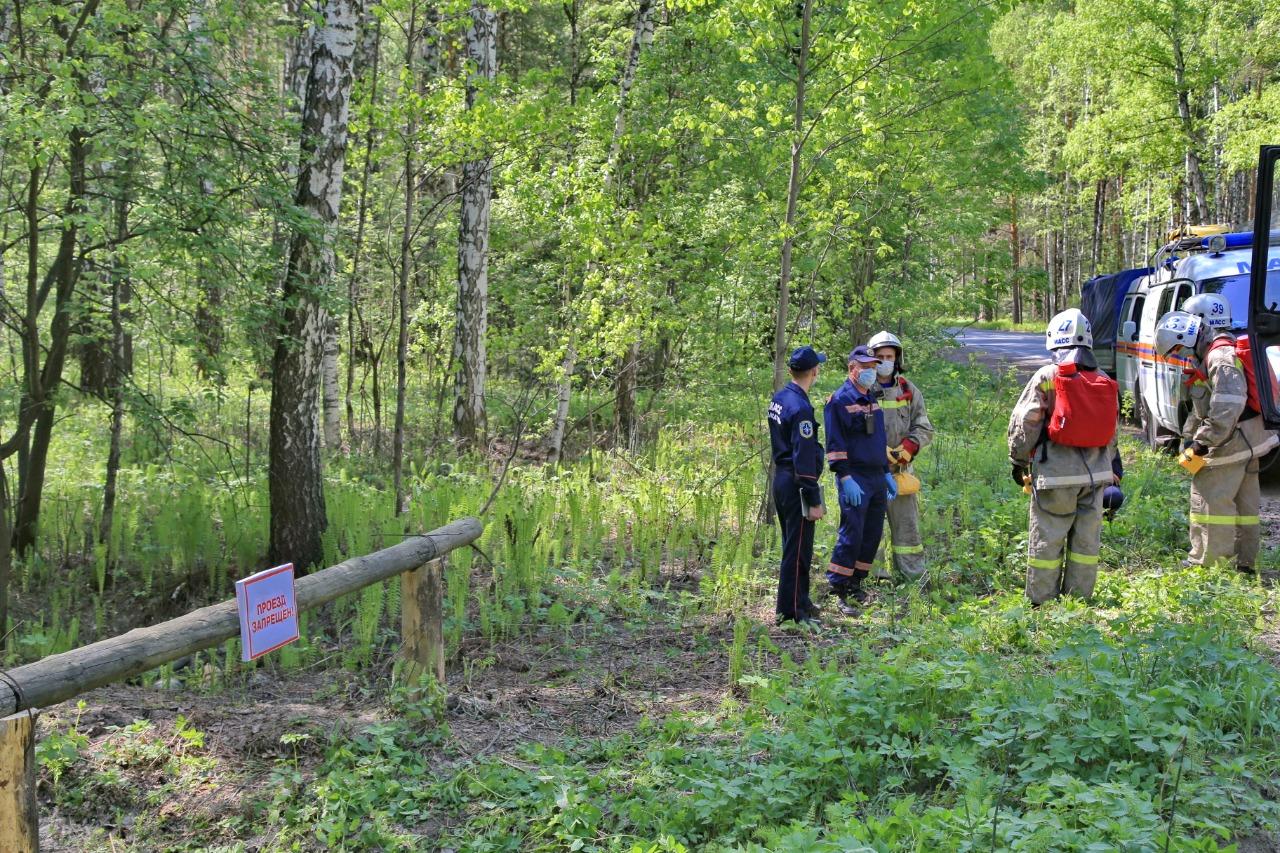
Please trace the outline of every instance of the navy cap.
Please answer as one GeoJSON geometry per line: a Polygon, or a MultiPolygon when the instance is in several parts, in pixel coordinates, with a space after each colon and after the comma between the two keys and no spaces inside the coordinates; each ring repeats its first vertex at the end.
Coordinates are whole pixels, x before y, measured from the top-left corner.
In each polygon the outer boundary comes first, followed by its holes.
{"type": "Polygon", "coordinates": [[[1124,503],[1125,497],[1121,489],[1118,485],[1112,484],[1105,488],[1103,494],[1103,503],[1104,509],[1114,512],[1119,510],[1124,503]]]}
{"type": "Polygon", "coordinates": [[[808,370],[822,363],[826,362],[827,358],[825,354],[816,352],[812,346],[807,345],[796,348],[790,356],[788,364],[790,369],[798,371],[808,370]]]}
{"type": "Polygon", "coordinates": [[[859,345],[852,350],[848,357],[848,363],[853,364],[854,362],[874,364],[880,363],[881,359],[877,358],[867,346],[863,345],[859,345]]]}

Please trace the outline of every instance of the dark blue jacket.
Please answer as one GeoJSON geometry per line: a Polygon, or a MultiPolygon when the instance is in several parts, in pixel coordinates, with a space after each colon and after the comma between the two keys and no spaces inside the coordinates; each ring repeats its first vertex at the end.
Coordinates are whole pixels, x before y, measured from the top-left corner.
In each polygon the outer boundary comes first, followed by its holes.
{"type": "Polygon", "coordinates": [[[828,439],[827,463],[838,477],[854,473],[883,473],[888,471],[887,444],[884,417],[875,394],[863,392],[849,379],[827,401],[824,413],[828,439]]]}
{"type": "Polygon", "coordinates": [[[791,472],[809,502],[817,503],[818,479],[823,469],[823,447],[819,440],[819,427],[807,393],[794,382],[790,382],[772,396],[767,415],[774,463],[779,470],[791,472]]]}

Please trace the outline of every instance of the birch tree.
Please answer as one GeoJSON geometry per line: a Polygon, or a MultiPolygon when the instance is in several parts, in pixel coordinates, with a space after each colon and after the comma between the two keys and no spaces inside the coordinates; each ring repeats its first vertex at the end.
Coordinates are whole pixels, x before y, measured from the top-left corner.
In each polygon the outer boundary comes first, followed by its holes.
{"type": "MultiPolygon", "coordinates": [[[[485,393],[486,371],[486,338],[488,319],[488,267],[489,227],[492,187],[492,157],[487,155],[466,161],[462,168],[461,199],[458,247],[458,290],[454,354],[456,372],[453,420],[455,439],[473,445],[483,440],[486,427],[485,393]]],[[[497,21],[495,13],[477,0],[472,3],[466,37],[467,80],[466,101],[468,110],[475,109],[479,90],[496,76],[497,21]]]]}
{"type": "Polygon", "coordinates": [[[310,58],[302,110],[302,128],[295,205],[309,221],[290,236],[273,361],[270,436],[269,488],[271,509],[270,554],[273,561],[290,560],[302,568],[318,565],[324,557],[320,537],[327,525],[316,409],[327,317],[322,298],[332,286],[335,271],[334,238],[341,200],[354,55],[362,9],[361,0],[324,0],[321,17],[309,40],[310,58]]]}

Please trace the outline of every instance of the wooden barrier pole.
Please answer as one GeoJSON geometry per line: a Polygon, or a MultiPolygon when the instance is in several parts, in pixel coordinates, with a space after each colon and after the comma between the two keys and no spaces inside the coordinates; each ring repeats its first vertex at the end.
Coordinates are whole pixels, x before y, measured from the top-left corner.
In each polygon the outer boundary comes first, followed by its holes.
{"type": "Polygon", "coordinates": [[[39,850],[38,809],[36,794],[36,773],[34,749],[36,715],[25,711],[0,719],[0,843],[5,851],[16,853],[35,853],[39,850]]]}
{"type": "MultiPolygon", "coordinates": [[[[0,679],[0,716],[28,708],[47,707],[102,685],[130,678],[192,653],[210,648],[240,634],[236,602],[231,600],[193,611],[177,618],[36,661],[8,671],[7,676],[19,689],[0,679]]],[[[299,611],[304,611],[412,569],[477,540],[484,529],[478,520],[469,516],[426,534],[407,537],[404,541],[373,554],[355,558],[296,580],[296,595],[299,611]]]]}
{"type": "Polygon", "coordinates": [[[401,574],[402,592],[402,651],[405,661],[406,684],[414,684],[423,673],[432,673],[440,686],[445,684],[445,661],[443,631],[443,560],[433,560],[418,569],[401,574]]]}

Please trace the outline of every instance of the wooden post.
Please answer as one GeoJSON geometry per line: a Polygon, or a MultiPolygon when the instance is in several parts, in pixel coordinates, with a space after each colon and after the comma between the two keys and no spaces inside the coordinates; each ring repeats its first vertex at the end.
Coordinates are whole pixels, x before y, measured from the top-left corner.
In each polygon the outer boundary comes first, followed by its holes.
{"type": "Polygon", "coordinates": [[[445,662],[443,632],[443,560],[436,559],[429,562],[418,569],[401,574],[402,592],[401,602],[402,616],[402,652],[405,662],[406,683],[414,684],[423,673],[432,673],[440,686],[445,684],[445,662]]]}
{"type": "Polygon", "coordinates": [[[34,748],[36,715],[25,711],[0,719],[0,838],[6,851],[17,853],[37,853],[39,848],[38,815],[34,748]]]}

